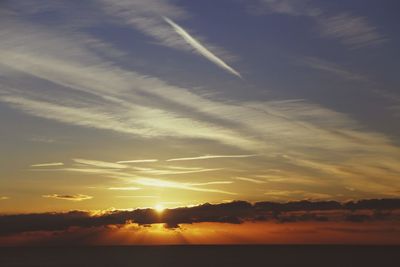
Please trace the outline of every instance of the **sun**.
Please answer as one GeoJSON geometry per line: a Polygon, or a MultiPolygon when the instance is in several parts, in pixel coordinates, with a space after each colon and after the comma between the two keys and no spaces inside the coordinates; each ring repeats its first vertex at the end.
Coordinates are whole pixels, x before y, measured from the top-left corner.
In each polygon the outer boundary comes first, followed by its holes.
{"type": "Polygon", "coordinates": [[[165,208],[162,204],[159,204],[155,205],[154,209],[159,213],[162,213],[165,209],[165,208]]]}

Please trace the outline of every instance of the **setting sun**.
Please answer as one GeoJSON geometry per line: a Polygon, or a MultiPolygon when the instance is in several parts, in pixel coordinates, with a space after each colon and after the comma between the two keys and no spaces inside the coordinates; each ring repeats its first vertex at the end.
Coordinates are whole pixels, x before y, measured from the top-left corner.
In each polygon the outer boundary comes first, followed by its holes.
{"type": "Polygon", "coordinates": [[[154,209],[159,213],[162,213],[165,209],[165,208],[162,204],[159,204],[155,205],[154,209]]]}

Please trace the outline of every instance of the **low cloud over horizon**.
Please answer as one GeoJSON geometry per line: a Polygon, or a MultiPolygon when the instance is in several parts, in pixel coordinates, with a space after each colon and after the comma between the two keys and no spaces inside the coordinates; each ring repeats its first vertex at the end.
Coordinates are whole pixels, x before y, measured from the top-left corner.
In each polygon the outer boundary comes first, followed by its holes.
{"type": "Polygon", "coordinates": [[[304,244],[311,243],[328,244],[332,243],[349,244],[399,244],[400,230],[400,199],[370,199],[342,203],[335,201],[299,201],[282,203],[274,202],[257,202],[253,204],[245,201],[238,201],[216,204],[207,203],[202,205],[161,210],[152,208],[129,210],[79,211],[0,215],[0,246],[49,245],[122,245],[145,244],[223,244],[292,243],[304,244]]]}
{"type": "MultiPolygon", "coordinates": [[[[400,222],[400,199],[370,199],[364,200],[344,202],[330,201],[311,201],[305,200],[282,203],[276,202],[257,202],[253,204],[245,201],[235,201],[218,204],[204,204],[196,206],[174,208],[162,210],[149,208],[143,209],[99,211],[78,211],[20,214],[0,215],[0,235],[4,236],[28,232],[45,231],[69,231],[75,227],[87,228],[96,227],[121,226],[127,224],[136,224],[144,226],[154,224],[163,224],[167,228],[178,228],[182,225],[201,223],[217,223],[240,224],[245,222],[266,221],[278,223],[292,223],[308,221],[323,222],[352,222],[357,223],[379,221],[387,221],[400,222]]],[[[49,197],[74,200],[75,196],[54,195],[49,197]]]]}

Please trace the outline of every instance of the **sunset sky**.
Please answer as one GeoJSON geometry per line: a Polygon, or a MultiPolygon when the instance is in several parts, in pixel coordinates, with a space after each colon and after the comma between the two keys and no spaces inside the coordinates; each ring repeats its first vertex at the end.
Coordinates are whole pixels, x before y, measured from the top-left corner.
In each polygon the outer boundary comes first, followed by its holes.
{"type": "Polygon", "coordinates": [[[154,208],[161,213],[164,208],[189,207],[206,203],[218,204],[241,200],[251,203],[262,201],[283,202],[304,200],[345,202],[365,199],[398,198],[400,194],[400,150],[399,33],[398,0],[344,0],[333,1],[311,0],[137,0],[37,1],[7,0],[0,3],[0,214],[83,211],[92,212],[147,208],[154,208]]]}

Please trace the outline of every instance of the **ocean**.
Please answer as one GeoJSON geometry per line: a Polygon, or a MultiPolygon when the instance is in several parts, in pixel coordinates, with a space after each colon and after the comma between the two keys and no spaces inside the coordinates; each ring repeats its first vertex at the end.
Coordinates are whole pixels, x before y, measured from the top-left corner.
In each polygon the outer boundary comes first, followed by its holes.
{"type": "Polygon", "coordinates": [[[71,247],[6,247],[0,248],[0,267],[65,267],[69,266],[80,267],[130,267],[187,266],[228,267],[237,266],[304,266],[311,267],[315,266],[322,267],[351,267],[356,266],[365,267],[369,266],[384,267],[389,266],[400,267],[400,246],[364,246],[342,245],[177,245],[175,246],[103,246],[85,247],[81,246],[71,247]]]}

